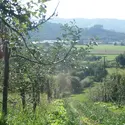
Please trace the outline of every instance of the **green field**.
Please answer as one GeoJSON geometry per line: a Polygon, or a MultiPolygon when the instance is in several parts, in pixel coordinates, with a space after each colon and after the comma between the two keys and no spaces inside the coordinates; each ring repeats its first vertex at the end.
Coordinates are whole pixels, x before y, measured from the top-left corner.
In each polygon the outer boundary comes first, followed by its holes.
{"type": "Polygon", "coordinates": [[[119,68],[115,69],[117,68],[107,68],[107,70],[109,74],[116,73],[125,74],[125,69],[121,68],[123,69],[119,68]]]}
{"type": "MultiPolygon", "coordinates": [[[[116,55],[122,53],[124,53],[125,51],[125,46],[123,46],[117,45],[119,46],[109,45],[104,44],[102,45],[95,46],[91,47],[94,49],[90,50],[93,52],[91,53],[102,54],[106,54],[104,55],[111,54],[116,55]]],[[[85,45],[77,45],[77,47],[85,47],[85,45]]]]}
{"type": "Polygon", "coordinates": [[[124,52],[125,50],[125,46],[119,46],[121,45],[116,46],[112,45],[107,45],[103,44],[105,45],[101,45],[95,46],[93,47],[95,51],[98,51],[100,50],[103,51],[101,50],[105,51],[103,50],[110,51],[120,51],[124,52]]]}
{"type": "MultiPolygon", "coordinates": [[[[104,44],[102,45],[95,46],[91,47],[93,48],[91,51],[91,53],[95,55],[106,56],[107,59],[110,60],[114,60],[116,56],[120,54],[125,52],[125,46],[123,46],[117,45],[119,46],[109,45],[104,44]]],[[[85,45],[77,45],[77,47],[85,47],[85,45]]]]}
{"type": "Polygon", "coordinates": [[[92,53],[97,54],[110,55],[115,55],[120,54],[125,52],[125,46],[121,46],[107,45],[97,45],[99,46],[94,46],[92,52],[92,53]]]}

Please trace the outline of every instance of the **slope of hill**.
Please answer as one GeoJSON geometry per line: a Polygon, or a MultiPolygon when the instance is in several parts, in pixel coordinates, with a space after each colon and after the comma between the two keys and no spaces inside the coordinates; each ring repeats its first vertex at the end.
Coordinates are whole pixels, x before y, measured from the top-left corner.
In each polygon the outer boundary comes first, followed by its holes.
{"type": "MultiPolygon", "coordinates": [[[[94,37],[98,37],[99,39],[104,41],[105,42],[121,41],[122,39],[122,41],[125,40],[125,33],[122,33],[109,30],[104,29],[102,25],[94,25],[93,27],[87,28],[82,29],[81,40],[90,38],[94,37]]],[[[31,39],[34,41],[50,40],[56,40],[57,37],[61,37],[62,30],[61,29],[62,24],[52,23],[48,22],[43,25],[39,27],[37,31],[34,31],[30,32],[31,39]]]]}
{"type": "Polygon", "coordinates": [[[43,25],[39,26],[38,30],[33,31],[29,32],[32,40],[35,41],[50,40],[56,40],[57,37],[61,37],[61,27],[62,25],[61,24],[51,23],[48,22],[43,25]]]}
{"type": "MultiPolygon", "coordinates": [[[[93,26],[97,24],[103,25],[105,29],[117,31],[115,32],[125,32],[125,20],[111,19],[104,19],[106,18],[102,19],[98,19],[100,18],[95,19],[91,19],[79,18],[75,18],[76,23],[79,27],[83,28],[87,27],[88,28],[93,26]]],[[[50,20],[50,22],[55,23],[59,23],[64,24],[69,22],[73,20],[74,19],[69,19],[57,18],[53,18],[55,19],[50,20]]]]}
{"type": "Polygon", "coordinates": [[[104,29],[102,25],[94,25],[93,27],[89,28],[85,28],[82,33],[81,39],[86,39],[90,38],[95,37],[99,38],[100,40],[106,43],[109,42],[113,42],[120,41],[118,42],[125,40],[125,33],[122,33],[109,30],[104,29]]]}

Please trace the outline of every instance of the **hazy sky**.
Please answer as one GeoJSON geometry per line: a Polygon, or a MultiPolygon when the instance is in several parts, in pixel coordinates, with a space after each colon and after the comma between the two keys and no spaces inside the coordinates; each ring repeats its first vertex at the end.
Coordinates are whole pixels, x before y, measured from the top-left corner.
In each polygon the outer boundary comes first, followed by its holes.
{"type": "Polygon", "coordinates": [[[52,0],[47,4],[48,8],[48,14],[51,14],[54,10],[54,9],[57,5],[58,1],[60,1],[60,3],[57,12],[58,10],[58,17],[63,18],[94,18],[110,18],[125,19],[125,0],[52,0]]]}

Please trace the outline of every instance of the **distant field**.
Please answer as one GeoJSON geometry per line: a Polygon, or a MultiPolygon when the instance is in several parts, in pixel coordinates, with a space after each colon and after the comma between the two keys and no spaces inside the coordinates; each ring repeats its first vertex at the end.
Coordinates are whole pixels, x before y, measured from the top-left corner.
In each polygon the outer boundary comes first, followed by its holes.
{"type": "Polygon", "coordinates": [[[107,68],[107,70],[109,74],[116,73],[125,74],[125,69],[117,68],[119,69],[113,68],[107,68]]]}
{"type": "MultiPolygon", "coordinates": [[[[125,52],[125,46],[119,46],[121,45],[116,46],[112,45],[104,45],[106,44],[103,45],[93,46],[93,50],[92,48],[91,53],[95,55],[106,56],[107,59],[110,60],[114,60],[116,56],[120,54],[125,52]]],[[[85,47],[85,45],[77,45],[77,47],[85,47]]]]}
{"type": "MultiPolygon", "coordinates": [[[[119,46],[121,45],[117,46],[111,45],[104,45],[106,44],[103,45],[93,46],[92,53],[99,54],[106,54],[104,55],[111,54],[116,55],[122,53],[124,53],[125,51],[125,46],[119,46]]],[[[85,45],[77,45],[77,47],[82,47],[83,46],[84,48],[85,45]]]]}
{"type": "Polygon", "coordinates": [[[122,46],[118,45],[120,46],[108,45],[97,45],[99,46],[94,46],[94,50],[97,50],[95,51],[100,50],[114,51],[125,51],[125,46],[122,46]]]}

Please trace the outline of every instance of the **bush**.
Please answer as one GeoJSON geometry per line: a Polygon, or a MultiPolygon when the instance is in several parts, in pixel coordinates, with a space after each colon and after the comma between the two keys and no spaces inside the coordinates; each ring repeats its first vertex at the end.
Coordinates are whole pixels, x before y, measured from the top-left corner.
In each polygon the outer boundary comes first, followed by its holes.
{"type": "Polygon", "coordinates": [[[118,103],[119,105],[124,104],[125,104],[125,90],[124,92],[125,88],[125,75],[123,74],[124,75],[118,74],[112,74],[109,79],[106,79],[103,83],[99,83],[94,86],[95,87],[90,88],[88,93],[87,93],[89,98],[94,101],[110,101],[118,103]]]}
{"type": "Polygon", "coordinates": [[[106,77],[106,76],[108,73],[106,69],[105,70],[104,65],[101,64],[96,62],[97,63],[93,63],[88,66],[88,70],[87,68],[85,74],[87,74],[87,76],[94,76],[94,80],[97,82],[102,81],[103,78],[106,77]]]}
{"type": "Polygon", "coordinates": [[[101,57],[103,56],[96,56],[92,55],[94,56],[89,56],[85,57],[85,60],[88,61],[98,61],[103,58],[101,57]]]}
{"type": "Polygon", "coordinates": [[[71,95],[71,92],[67,91],[68,92],[63,92],[62,95],[63,98],[68,97],[71,95]]]}
{"type": "Polygon", "coordinates": [[[89,76],[87,77],[81,81],[80,81],[82,89],[86,88],[87,87],[91,87],[89,86],[93,85],[93,83],[94,81],[92,76],[89,76]]]}
{"type": "Polygon", "coordinates": [[[94,87],[90,88],[88,92],[86,94],[88,95],[86,95],[90,100],[95,101],[105,101],[104,98],[104,93],[105,95],[104,90],[104,84],[102,83],[98,83],[100,84],[96,84],[94,87]]]}
{"type": "Polygon", "coordinates": [[[71,79],[72,91],[73,95],[74,94],[80,93],[82,89],[81,88],[80,79],[79,78],[74,76],[74,78],[72,75],[71,79]]]}
{"type": "Polygon", "coordinates": [[[119,65],[124,66],[125,66],[125,53],[123,54],[121,54],[116,57],[116,61],[119,65]]]}
{"type": "Polygon", "coordinates": [[[78,71],[80,72],[75,72],[73,76],[79,77],[79,78],[81,81],[84,77],[85,79],[84,71],[78,71]]]}
{"type": "Polygon", "coordinates": [[[112,61],[108,61],[106,64],[106,68],[114,68],[115,67],[116,69],[117,63],[115,60],[110,60],[112,61]]]}
{"type": "Polygon", "coordinates": [[[61,73],[59,74],[58,75],[55,79],[55,97],[58,98],[62,98],[60,97],[65,96],[65,92],[69,91],[67,92],[71,93],[72,89],[72,87],[70,77],[68,74],[61,73]]]}

